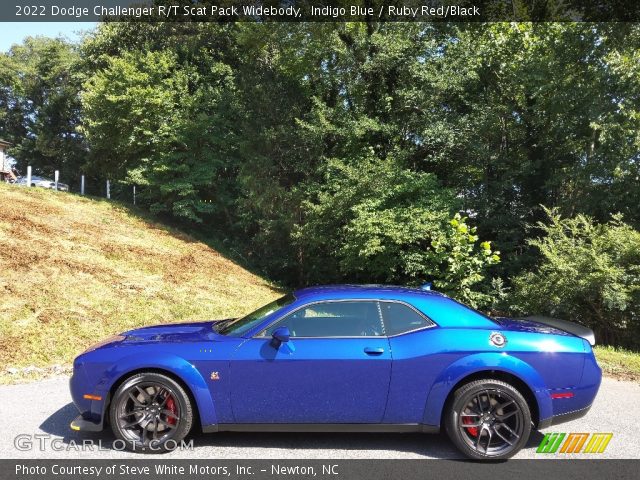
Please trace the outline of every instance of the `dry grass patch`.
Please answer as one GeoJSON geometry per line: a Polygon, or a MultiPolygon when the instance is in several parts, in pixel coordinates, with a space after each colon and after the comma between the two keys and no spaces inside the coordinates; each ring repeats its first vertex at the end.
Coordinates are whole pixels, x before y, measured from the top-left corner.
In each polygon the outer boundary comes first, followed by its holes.
{"type": "Polygon", "coordinates": [[[150,221],[129,209],[110,202],[57,192],[0,185],[0,359],[3,365],[0,371],[0,384],[18,377],[7,372],[30,366],[45,368],[55,365],[69,365],[75,355],[102,338],[131,328],[159,323],[220,318],[241,315],[277,297],[279,293],[264,280],[242,268],[206,245],[184,234],[150,221]]]}

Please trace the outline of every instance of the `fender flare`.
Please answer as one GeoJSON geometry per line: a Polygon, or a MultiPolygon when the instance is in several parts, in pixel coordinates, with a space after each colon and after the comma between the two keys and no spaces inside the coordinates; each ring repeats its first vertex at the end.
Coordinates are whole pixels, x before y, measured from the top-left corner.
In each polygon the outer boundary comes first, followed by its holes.
{"type": "MultiPolygon", "coordinates": [[[[103,393],[105,399],[106,398],[114,384],[123,377],[134,371],[148,369],[165,371],[180,379],[193,396],[200,419],[203,428],[217,423],[217,418],[212,398],[209,389],[205,380],[197,369],[185,359],[174,354],[157,353],[143,355],[131,355],[121,358],[106,372],[96,387],[96,391],[103,393]]],[[[102,405],[102,412],[96,412],[103,418],[104,410],[108,402],[104,401],[102,405]]]]}
{"type": "Polygon", "coordinates": [[[541,421],[552,416],[553,412],[552,402],[545,384],[539,373],[530,365],[522,360],[502,352],[489,352],[472,354],[461,358],[447,367],[436,379],[432,385],[428,396],[423,417],[423,424],[439,426],[445,403],[454,386],[466,377],[479,372],[492,370],[510,374],[524,382],[532,392],[538,407],[539,419],[541,421]]]}

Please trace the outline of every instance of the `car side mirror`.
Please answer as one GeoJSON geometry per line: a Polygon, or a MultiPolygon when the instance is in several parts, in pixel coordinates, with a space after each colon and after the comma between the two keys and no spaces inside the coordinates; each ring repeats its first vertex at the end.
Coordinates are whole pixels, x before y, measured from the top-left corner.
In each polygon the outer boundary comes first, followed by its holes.
{"type": "Polygon", "coordinates": [[[272,333],[272,339],[279,344],[289,342],[290,338],[290,332],[287,326],[283,326],[275,329],[272,333]]]}

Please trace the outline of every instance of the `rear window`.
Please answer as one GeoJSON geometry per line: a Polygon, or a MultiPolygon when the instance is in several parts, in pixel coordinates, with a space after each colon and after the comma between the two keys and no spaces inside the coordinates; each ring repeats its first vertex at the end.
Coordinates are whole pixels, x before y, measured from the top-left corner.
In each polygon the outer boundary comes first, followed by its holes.
{"type": "Polygon", "coordinates": [[[390,302],[380,302],[380,307],[385,327],[385,331],[388,336],[391,336],[431,326],[434,324],[429,320],[409,306],[400,303],[390,302]]]}

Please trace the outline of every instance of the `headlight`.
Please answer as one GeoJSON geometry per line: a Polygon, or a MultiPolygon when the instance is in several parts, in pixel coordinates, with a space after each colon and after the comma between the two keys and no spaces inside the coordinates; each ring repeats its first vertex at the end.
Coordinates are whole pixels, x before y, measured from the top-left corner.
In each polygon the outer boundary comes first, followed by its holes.
{"type": "Polygon", "coordinates": [[[115,335],[107,338],[87,348],[83,353],[86,353],[97,349],[105,345],[112,343],[119,342],[125,339],[126,337],[122,335],[115,335]]]}

